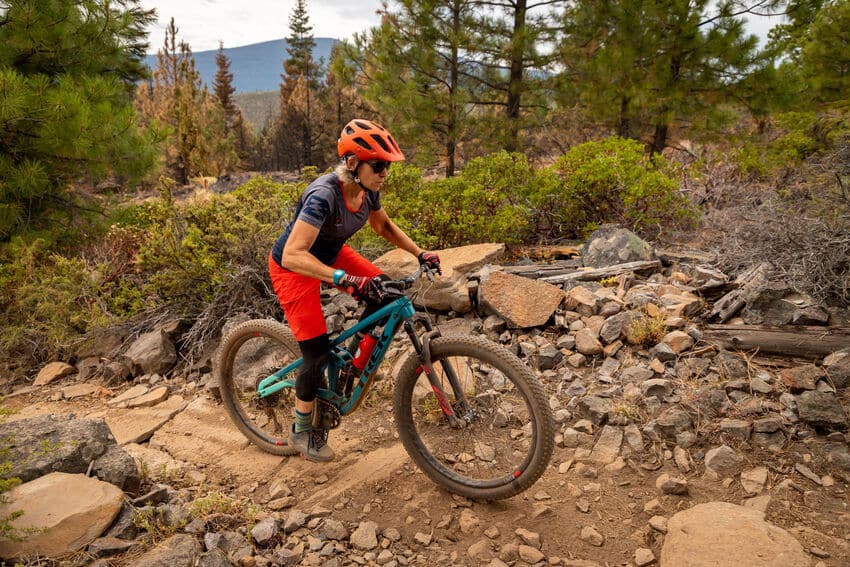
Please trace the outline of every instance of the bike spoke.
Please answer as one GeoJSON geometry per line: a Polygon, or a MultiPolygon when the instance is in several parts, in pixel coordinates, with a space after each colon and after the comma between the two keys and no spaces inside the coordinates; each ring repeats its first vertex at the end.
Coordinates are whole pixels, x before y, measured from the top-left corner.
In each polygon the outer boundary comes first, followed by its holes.
{"type": "Polygon", "coordinates": [[[227,337],[227,351],[221,359],[221,393],[226,407],[242,431],[257,445],[264,450],[278,454],[290,454],[288,438],[294,404],[294,391],[289,387],[274,394],[261,398],[257,391],[259,383],[274,372],[296,360],[299,355],[296,344],[273,324],[266,322],[257,329],[250,326],[240,333],[240,327],[234,331],[237,335],[227,337]]]}

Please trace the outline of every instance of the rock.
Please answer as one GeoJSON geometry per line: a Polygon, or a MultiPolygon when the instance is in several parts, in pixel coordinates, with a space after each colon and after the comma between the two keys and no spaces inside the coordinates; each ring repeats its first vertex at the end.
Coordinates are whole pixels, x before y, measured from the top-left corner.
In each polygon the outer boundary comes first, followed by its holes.
{"type": "Polygon", "coordinates": [[[33,384],[35,386],[42,386],[47,385],[54,381],[63,377],[77,373],[77,368],[66,363],[57,361],[49,363],[39,371],[33,384]]]}
{"type": "Polygon", "coordinates": [[[711,449],[706,453],[705,460],[705,467],[719,474],[724,475],[733,474],[736,472],[743,460],[741,456],[737,454],[734,449],[723,444],[722,446],[711,449]]]}
{"type": "Polygon", "coordinates": [[[601,547],[604,543],[605,540],[601,533],[599,533],[594,527],[586,526],[582,528],[580,535],[580,539],[596,547],[601,547]]]}
{"type": "Polygon", "coordinates": [[[684,565],[691,567],[733,567],[745,565],[749,567],[797,567],[809,565],[809,558],[798,542],[788,532],[764,521],[764,514],[755,510],[723,502],[713,502],[698,505],[674,515],[668,522],[668,529],[661,552],[660,564],[665,566],[684,565]]]}
{"type": "Polygon", "coordinates": [[[672,477],[666,473],[662,473],[656,480],[656,488],[660,490],[663,494],[680,495],[684,495],[688,494],[688,484],[686,480],[672,477]]]}
{"type": "Polygon", "coordinates": [[[752,495],[759,494],[764,488],[764,486],[767,482],[767,468],[763,467],[757,467],[757,468],[746,470],[741,473],[741,485],[746,493],[752,495]]]}
{"type": "Polygon", "coordinates": [[[644,567],[651,564],[655,561],[655,557],[651,550],[646,548],[638,548],[635,552],[634,556],[634,560],[636,567],[644,567]]]}
{"type": "Polygon", "coordinates": [[[519,528],[515,530],[515,534],[527,545],[532,547],[536,549],[540,549],[541,545],[541,539],[539,533],[530,531],[523,528],[519,528]]]}
{"type": "Polygon", "coordinates": [[[356,549],[362,551],[368,551],[374,549],[378,546],[377,535],[377,526],[376,522],[366,521],[360,523],[357,528],[350,536],[350,544],[356,549]]]}
{"type": "Polygon", "coordinates": [[[467,550],[467,556],[478,563],[492,559],[492,554],[490,546],[490,542],[486,539],[480,539],[469,547],[467,550]]]}
{"type": "Polygon", "coordinates": [[[518,555],[521,560],[529,564],[533,565],[544,560],[545,556],[539,549],[526,545],[518,545],[518,555]]]}
{"type": "Polygon", "coordinates": [[[169,391],[167,386],[160,386],[140,396],[133,398],[127,402],[127,407],[132,409],[133,408],[152,407],[165,401],[168,397],[169,391]]]}
{"type": "Polygon", "coordinates": [[[186,407],[186,403],[181,396],[173,396],[164,402],[152,407],[144,407],[137,409],[120,409],[107,412],[105,419],[118,444],[123,445],[131,443],[142,443],[147,440],[161,427],[186,407]]]}
{"type": "Polygon", "coordinates": [[[277,519],[272,516],[268,516],[254,525],[250,532],[252,540],[259,546],[266,547],[272,542],[279,532],[279,527],[277,519]]]}
{"type": "Polygon", "coordinates": [[[694,341],[692,337],[683,331],[672,331],[666,335],[661,341],[669,346],[674,353],[679,354],[693,347],[694,341]]]}
{"type": "Polygon", "coordinates": [[[605,224],[592,233],[582,248],[581,255],[584,266],[599,268],[630,262],[656,259],[656,252],[649,244],[627,229],[611,224],[605,224]]]}
{"type": "Polygon", "coordinates": [[[0,557],[23,559],[30,557],[55,557],[82,549],[99,537],[113,521],[121,509],[123,501],[123,492],[114,485],[78,474],[53,472],[13,488],[6,494],[8,502],[0,503],[0,517],[4,518],[16,510],[22,510],[23,514],[9,523],[14,529],[21,530],[33,527],[37,530],[19,542],[0,537],[0,557]]]}
{"type": "MultiPolygon", "coordinates": [[[[348,530],[342,522],[329,518],[324,520],[320,534],[323,534],[328,540],[343,541],[348,539],[349,535],[348,530]]],[[[392,540],[386,533],[384,535],[392,540]]]]}
{"type": "Polygon", "coordinates": [[[550,370],[556,367],[563,359],[563,355],[553,344],[548,344],[541,347],[536,354],[537,366],[540,371],[550,370]]]}
{"type": "Polygon", "coordinates": [[[111,399],[106,402],[108,406],[119,408],[126,407],[126,403],[131,400],[145,394],[149,391],[149,387],[143,384],[139,384],[130,388],[121,394],[111,399]]]}
{"type": "Polygon", "coordinates": [[[461,511],[458,523],[462,533],[467,534],[477,532],[479,527],[479,518],[469,509],[465,509],[461,511]]]}
{"type": "Polygon", "coordinates": [[[177,354],[174,344],[166,334],[159,331],[154,331],[141,336],[134,342],[123,356],[130,364],[134,376],[140,376],[146,374],[159,374],[164,375],[173,367],[177,360],[177,354]]]}
{"type": "Polygon", "coordinates": [[[565,299],[565,304],[566,308],[576,313],[582,317],[590,317],[595,315],[597,310],[598,297],[585,287],[580,285],[574,287],[567,291],[565,299]]]}
{"type": "Polygon", "coordinates": [[[640,383],[640,387],[641,391],[645,397],[655,397],[662,401],[672,394],[672,384],[670,380],[664,379],[650,379],[640,383]]]}
{"type": "Polygon", "coordinates": [[[578,331],[575,336],[576,342],[576,350],[580,353],[586,356],[594,356],[602,353],[603,349],[602,345],[599,341],[596,334],[589,329],[585,328],[578,331]]]}
{"type": "MultiPolygon", "coordinates": [[[[72,414],[60,415],[44,415],[0,424],[0,439],[8,439],[9,460],[13,465],[7,476],[20,478],[24,483],[51,472],[86,473],[91,465],[117,444],[105,422],[101,420],[76,419],[72,414]]],[[[121,479],[121,470],[127,470],[127,461],[113,455],[101,464],[101,472],[118,486],[123,487],[128,478],[121,479]],[[109,460],[119,467],[114,471],[108,471],[109,460]]]]}
{"type": "Polygon", "coordinates": [[[622,311],[614,315],[607,318],[599,331],[599,338],[607,345],[625,336],[625,332],[626,326],[630,324],[632,320],[631,314],[627,311],[622,311]]]}
{"type": "MultiPolygon", "coordinates": [[[[439,250],[443,275],[435,278],[434,282],[423,281],[421,285],[431,287],[427,294],[419,294],[415,300],[418,305],[442,311],[452,310],[462,314],[471,310],[468,287],[468,276],[490,263],[495,263],[504,253],[506,245],[487,243],[439,250]]],[[[410,254],[400,249],[395,249],[376,259],[373,263],[393,278],[408,276],[418,267],[418,260],[410,254]]]]}
{"type": "Polygon", "coordinates": [[[796,396],[799,416],[801,420],[814,426],[841,429],[845,429],[847,425],[847,417],[843,407],[832,393],[816,391],[808,391],[796,396]]]}
{"type": "Polygon", "coordinates": [[[741,441],[746,441],[749,439],[751,431],[751,424],[747,421],[729,418],[723,418],[720,423],[720,431],[723,433],[741,441]]]}
{"type": "Polygon", "coordinates": [[[616,459],[619,454],[623,439],[623,430],[618,427],[607,425],[603,427],[598,439],[591,452],[590,459],[598,463],[603,464],[611,463],[616,459]]]}
{"type": "Polygon", "coordinates": [[[103,537],[95,540],[87,547],[87,552],[94,557],[100,558],[115,555],[126,552],[136,546],[137,542],[124,540],[112,537],[103,537]]]}
{"type": "Polygon", "coordinates": [[[549,319],[564,299],[564,293],[561,288],[548,283],[498,271],[492,271],[481,276],[478,292],[479,302],[486,311],[503,319],[510,328],[526,328],[544,325],[549,319]]]}
{"type": "Polygon", "coordinates": [[[194,537],[188,534],[176,534],[163,541],[142,556],[133,560],[134,567],[190,567],[195,565],[202,553],[201,545],[194,537]]]}
{"type": "Polygon", "coordinates": [[[71,400],[77,398],[89,396],[97,392],[98,388],[95,384],[87,383],[80,383],[67,386],[60,390],[61,395],[60,399],[71,400]]]}
{"type": "Polygon", "coordinates": [[[133,495],[138,491],[141,483],[140,471],[133,457],[117,445],[113,444],[108,447],[106,452],[91,463],[91,473],[100,480],[110,483],[133,495]]]}
{"type": "Polygon", "coordinates": [[[796,394],[804,391],[815,390],[818,380],[825,377],[825,371],[812,364],[784,369],[780,372],[780,378],[782,381],[791,392],[796,394]]]}
{"type": "Polygon", "coordinates": [[[844,388],[850,385],[850,347],[829,354],[823,361],[823,367],[830,381],[838,388],[844,388]]]}
{"type": "Polygon", "coordinates": [[[768,282],[747,299],[747,304],[742,311],[741,315],[745,323],[751,325],[768,325],[773,326],[796,325],[826,325],[829,318],[828,312],[811,297],[804,294],[797,293],[785,283],[777,282],[768,282]]]}

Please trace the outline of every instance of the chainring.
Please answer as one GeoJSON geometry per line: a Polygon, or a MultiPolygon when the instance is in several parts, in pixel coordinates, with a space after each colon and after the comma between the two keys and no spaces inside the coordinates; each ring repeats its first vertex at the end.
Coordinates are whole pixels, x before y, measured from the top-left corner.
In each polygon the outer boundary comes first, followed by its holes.
{"type": "Polygon", "coordinates": [[[327,430],[338,428],[341,422],[341,415],[337,407],[331,403],[320,398],[316,398],[314,411],[313,426],[327,430]]]}

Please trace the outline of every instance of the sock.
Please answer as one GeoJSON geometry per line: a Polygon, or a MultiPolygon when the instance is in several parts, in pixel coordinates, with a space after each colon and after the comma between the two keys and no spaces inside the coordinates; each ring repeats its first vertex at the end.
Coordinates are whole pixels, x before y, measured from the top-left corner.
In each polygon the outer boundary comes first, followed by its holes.
{"type": "Polygon", "coordinates": [[[308,413],[302,413],[295,409],[294,416],[294,428],[296,433],[300,433],[302,432],[311,430],[312,428],[311,421],[312,423],[312,412],[308,413]]]}

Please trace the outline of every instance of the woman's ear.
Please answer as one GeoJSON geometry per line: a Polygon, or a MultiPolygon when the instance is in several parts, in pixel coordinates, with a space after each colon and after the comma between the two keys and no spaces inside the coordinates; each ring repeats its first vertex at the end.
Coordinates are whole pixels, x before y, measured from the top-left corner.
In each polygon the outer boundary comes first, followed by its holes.
{"type": "Polygon", "coordinates": [[[359,160],[356,156],[352,155],[353,156],[349,156],[346,160],[346,164],[347,168],[351,171],[355,171],[359,162],[359,160]]]}

